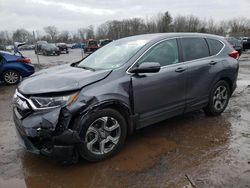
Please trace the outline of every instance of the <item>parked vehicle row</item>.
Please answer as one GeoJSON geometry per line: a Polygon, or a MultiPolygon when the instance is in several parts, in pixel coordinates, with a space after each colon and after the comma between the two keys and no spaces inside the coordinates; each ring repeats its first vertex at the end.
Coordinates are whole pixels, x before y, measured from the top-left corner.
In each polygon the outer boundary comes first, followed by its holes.
{"type": "Polygon", "coordinates": [[[84,53],[92,53],[101,47],[113,41],[108,39],[100,40],[99,44],[98,41],[94,39],[90,39],[86,41],[86,45],[85,43],[75,43],[71,45],[64,43],[59,43],[53,44],[49,43],[46,41],[38,41],[35,46],[35,52],[36,54],[51,55],[59,55],[62,53],[69,53],[68,48],[74,49],[76,48],[80,48],[84,50],[84,53]]]}
{"type": "Polygon", "coordinates": [[[233,37],[227,37],[226,39],[232,46],[236,51],[238,51],[240,57],[241,55],[243,50],[243,46],[241,42],[239,42],[241,41],[233,37]]]}
{"type": "Polygon", "coordinates": [[[108,44],[114,40],[108,39],[101,39],[103,40],[99,40],[99,42],[98,46],[101,47],[102,47],[108,44]]]}
{"type": "Polygon", "coordinates": [[[35,54],[42,54],[47,56],[48,55],[60,55],[60,51],[59,46],[58,48],[55,44],[49,43],[46,42],[48,41],[38,41],[35,47],[35,54]]]}
{"type": "Polygon", "coordinates": [[[89,39],[88,41],[87,39],[86,45],[84,47],[84,53],[92,53],[98,49],[99,48],[98,43],[98,41],[93,39],[89,39]]]}
{"type": "MultiPolygon", "coordinates": [[[[68,48],[74,49],[76,48],[80,48],[84,49],[87,48],[87,49],[91,47],[89,46],[94,46],[94,48],[102,47],[109,43],[113,41],[114,40],[108,39],[100,39],[102,40],[89,39],[88,41],[87,39],[85,43],[81,43],[67,44],[68,48]]],[[[92,50],[87,50],[85,51],[89,52],[92,50]]]]}
{"type": "Polygon", "coordinates": [[[22,46],[18,49],[21,51],[22,50],[34,50],[35,49],[35,45],[29,44],[30,45],[26,44],[22,46]]]}
{"type": "Polygon", "coordinates": [[[75,43],[67,46],[71,48],[71,49],[75,49],[79,48],[83,49],[85,45],[85,43],[75,43]]]}
{"type": "Polygon", "coordinates": [[[239,66],[237,58],[238,54],[224,38],[214,35],[191,33],[166,33],[164,34],[151,34],[129,37],[117,40],[101,48],[91,55],[80,61],[67,65],[59,66],[44,70],[23,81],[18,87],[14,96],[14,109],[13,117],[18,134],[26,149],[34,153],[54,157],[65,162],[76,162],[79,155],[89,161],[99,161],[110,157],[119,151],[122,147],[128,134],[132,134],[136,130],[174,116],[193,111],[203,109],[207,115],[220,115],[225,109],[231,96],[235,89],[239,66]]]}
{"type": "Polygon", "coordinates": [[[250,49],[250,38],[249,37],[245,37],[243,38],[242,39],[243,51],[248,50],[250,49]]]}
{"type": "Polygon", "coordinates": [[[87,53],[92,53],[102,47],[113,41],[114,40],[107,39],[103,39],[98,41],[93,39],[89,39],[89,41],[88,39],[84,48],[84,52],[87,53]]]}
{"type": "Polygon", "coordinates": [[[61,54],[62,53],[69,53],[68,48],[66,43],[56,43],[56,45],[59,49],[61,54]]]}

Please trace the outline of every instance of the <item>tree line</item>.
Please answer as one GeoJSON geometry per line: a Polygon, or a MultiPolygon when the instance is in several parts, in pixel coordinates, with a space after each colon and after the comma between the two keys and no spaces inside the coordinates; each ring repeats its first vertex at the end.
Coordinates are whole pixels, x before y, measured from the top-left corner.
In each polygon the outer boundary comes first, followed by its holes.
{"type": "Polygon", "coordinates": [[[120,20],[111,20],[104,23],[100,25],[95,28],[91,25],[85,28],[84,27],[80,28],[76,31],[72,32],[65,30],[59,31],[56,26],[50,26],[44,27],[44,32],[38,31],[33,31],[31,32],[23,28],[15,30],[14,32],[6,31],[0,31],[0,44],[3,45],[12,44],[16,41],[21,42],[34,43],[39,40],[45,40],[51,42],[67,42],[65,43],[82,42],[89,38],[103,39],[107,38],[112,39],[116,39],[134,35],[150,33],[179,32],[192,32],[209,33],[224,36],[228,35],[236,37],[250,36],[250,19],[244,18],[236,18],[229,20],[224,20],[216,22],[212,19],[207,20],[198,18],[197,16],[189,15],[185,16],[181,15],[174,17],[168,12],[163,13],[159,13],[152,17],[143,19],[141,18],[132,18],[120,20]]]}

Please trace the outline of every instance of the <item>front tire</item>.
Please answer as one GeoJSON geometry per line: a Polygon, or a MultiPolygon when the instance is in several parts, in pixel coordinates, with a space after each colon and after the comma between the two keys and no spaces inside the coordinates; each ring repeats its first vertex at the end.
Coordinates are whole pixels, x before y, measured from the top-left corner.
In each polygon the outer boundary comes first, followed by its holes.
{"type": "Polygon", "coordinates": [[[226,81],[222,80],[219,80],[214,86],[211,92],[209,97],[209,101],[208,105],[204,108],[205,113],[208,115],[213,116],[220,115],[226,108],[228,104],[231,93],[229,85],[226,81]]]}
{"type": "Polygon", "coordinates": [[[88,161],[93,162],[102,160],[112,156],[120,150],[125,141],[127,133],[127,129],[126,122],[124,118],[120,113],[115,110],[111,109],[103,109],[89,115],[87,119],[82,121],[82,129],[80,132],[80,136],[83,142],[78,148],[79,152],[82,157],[88,161]]]}
{"type": "Polygon", "coordinates": [[[4,72],[2,77],[3,77],[4,82],[9,85],[13,85],[17,84],[20,80],[21,78],[20,74],[16,71],[12,70],[7,70],[9,71],[4,72]]]}

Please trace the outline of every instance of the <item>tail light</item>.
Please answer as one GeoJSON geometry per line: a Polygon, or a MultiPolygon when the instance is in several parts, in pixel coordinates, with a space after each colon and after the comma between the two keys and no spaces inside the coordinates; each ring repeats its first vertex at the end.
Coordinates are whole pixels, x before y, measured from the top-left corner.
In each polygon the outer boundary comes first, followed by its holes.
{"type": "Polygon", "coordinates": [[[239,55],[238,51],[234,50],[228,54],[229,56],[235,59],[237,59],[239,55]]]}
{"type": "Polygon", "coordinates": [[[25,58],[18,58],[17,61],[25,63],[30,63],[31,61],[31,59],[29,58],[23,57],[25,58]]]}

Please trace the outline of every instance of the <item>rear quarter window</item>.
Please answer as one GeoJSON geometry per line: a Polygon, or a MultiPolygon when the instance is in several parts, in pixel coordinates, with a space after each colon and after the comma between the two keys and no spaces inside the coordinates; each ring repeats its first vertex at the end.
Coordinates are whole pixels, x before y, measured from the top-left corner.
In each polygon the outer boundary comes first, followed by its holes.
{"type": "Polygon", "coordinates": [[[219,53],[223,47],[224,45],[219,41],[215,39],[206,39],[208,43],[210,51],[210,55],[215,55],[219,53]]]}
{"type": "Polygon", "coordinates": [[[209,51],[207,43],[204,38],[182,38],[181,41],[182,48],[184,61],[189,61],[202,58],[210,56],[209,55],[209,51]]]}

